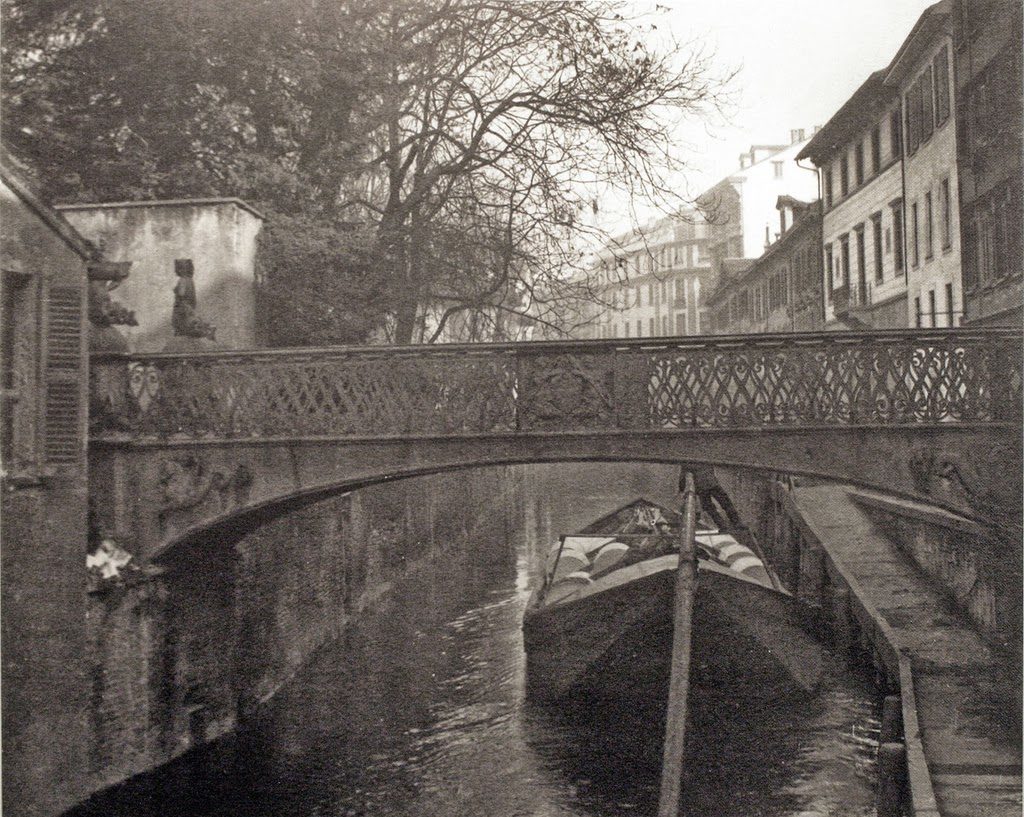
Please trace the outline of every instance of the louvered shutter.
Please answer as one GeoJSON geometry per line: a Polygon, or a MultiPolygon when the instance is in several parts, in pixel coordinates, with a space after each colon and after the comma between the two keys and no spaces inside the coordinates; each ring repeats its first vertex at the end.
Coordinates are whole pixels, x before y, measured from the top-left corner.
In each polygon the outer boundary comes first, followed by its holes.
{"type": "Polygon", "coordinates": [[[82,296],[80,288],[55,286],[50,289],[47,307],[47,323],[45,379],[46,385],[43,430],[43,449],[46,462],[55,466],[79,463],[83,447],[80,411],[80,372],[82,364],[82,296]]]}

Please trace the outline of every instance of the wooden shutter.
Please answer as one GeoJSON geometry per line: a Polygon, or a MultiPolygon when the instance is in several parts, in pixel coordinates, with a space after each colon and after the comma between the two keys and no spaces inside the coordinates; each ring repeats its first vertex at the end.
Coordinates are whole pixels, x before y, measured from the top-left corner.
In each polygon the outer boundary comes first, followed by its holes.
{"type": "Polygon", "coordinates": [[[47,306],[47,334],[45,376],[44,434],[43,449],[46,462],[52,464],[77,464],[82,456],[83,445],[80,415],[80,372],[82,364],[82,294],[79,287],[54,287],[50,288],[47,306]]]}

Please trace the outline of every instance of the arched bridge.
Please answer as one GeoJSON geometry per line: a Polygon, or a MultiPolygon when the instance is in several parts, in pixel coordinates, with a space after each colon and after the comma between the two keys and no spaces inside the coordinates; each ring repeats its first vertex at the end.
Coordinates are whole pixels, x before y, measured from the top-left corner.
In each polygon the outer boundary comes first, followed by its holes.
{"type": "Polygon", "coordinates": [[[97,522],[145,557],[157,556],[172,543],[327,494],[391,478],[480,465],[578,460],[702,461],[849,481],[924,499],[980,517],[1020,505],[1022,386],[1021,331],[961,329],[405,347],[348,347],[191,354],[99,355],[91,360],[90,492],[97,522]]]}

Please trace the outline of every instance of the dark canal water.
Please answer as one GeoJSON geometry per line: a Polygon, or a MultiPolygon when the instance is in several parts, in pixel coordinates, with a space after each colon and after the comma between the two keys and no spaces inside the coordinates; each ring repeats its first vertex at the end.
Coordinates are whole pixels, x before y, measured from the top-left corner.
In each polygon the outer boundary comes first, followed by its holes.
{"type": "MultiPolygon", "coordinates": [[[[104,802],[104,814],[359,816],[363,815],[464,815],[474,817],[650,815],[656,813],[660,746],[651,724],[660,722],[662,705],[653,701],[648,711],[588,711],[582,706],[541,707],[525,700],[521,621],[535,567],[556,532],[572,529],[644,492],[653,499],[672,499],[651,489],[651,478],[673,487],[673,473],[598,470],[593,466],[531,468],[514,522],[481,520],[481,534],[490,544],[459,564],[437,562],[397,586],[386,606],[366,618],[340,642],[328,648],[238,736],[104,802]]],[[[756,708],[725,690],[704,690],[694,700],[684,812],[691,817],[859,817],[873,813],[873,756],[877,731],[875,692],[865,681],[834,662],[821,692],[813,698],[756,708]]]]}

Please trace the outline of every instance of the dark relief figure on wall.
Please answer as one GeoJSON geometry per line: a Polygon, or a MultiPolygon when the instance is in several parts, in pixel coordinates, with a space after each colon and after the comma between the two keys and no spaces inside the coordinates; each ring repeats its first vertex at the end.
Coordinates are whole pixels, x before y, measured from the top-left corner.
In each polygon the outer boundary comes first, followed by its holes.
{"type": "Polygon", "coordinates": [[[216,328],[200,318],[196,313],[197,304],[194,281],[194,267],[191,259],[176,259],[174,268],[178,281],[173,290],[175,297],[172,316],[172,325],[175,335],[187,337],[215,339],[216,328]]]}
{"type": "Polygon", "coordinates": [[[134,312],[113,300],[109,293],[116,289],[129,274],[131,262],[93,262],[88,267],[89,289],[88,313],[91,323],[98,327],[109,327],[117,325],[138,326],[134,312]]]}

